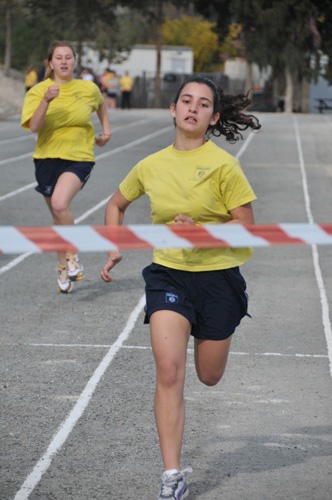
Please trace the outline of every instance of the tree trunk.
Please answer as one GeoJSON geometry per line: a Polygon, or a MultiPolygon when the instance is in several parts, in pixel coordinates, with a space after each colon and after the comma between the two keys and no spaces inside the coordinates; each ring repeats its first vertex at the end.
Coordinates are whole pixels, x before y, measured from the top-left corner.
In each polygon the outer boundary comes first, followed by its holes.
{"type": "Polygon", "coordinates": [[[10,75],[11,61],[12,49],[11,16],[12,0],[6,0],[5,5],[5,46],[4,69],[4,75],[8,77],[10,75]]]}
{"type": "Polygon", "coordinates": [[[163,0],[157,0],[156,3],[156,56],[157,54],[156,63],[155,90],[155,108],[161,108],[161,80],[160,76],[161,70],[161,61],[162,39],[162,33],[161,31],[163,19],[163,0]]]}
{"type": "Polygon", "coordinates": [[[250,91],[250,95],[253,88],[253,78],[252,65],[251,61],[246,60],[246,74],[245,87],[244,91],[246,92],[250,91]]]}
{"type": "Polygon", "coordinates": [[[307,79],[303,79],[302,82],[302,97],[301,108],[302,112],[307,113],[311,112],[310,111],[310,83],[307,79]]]}
{"type": "Polygon", "coordinates": [[[285,112],[291,113],[293,112],[294,98],[294,93],[293,76],[291,72],[289,67],[286,67],[285,72],[286,89],[285,90],[285,112]]]}
{"type": "Polygon", "coordinates": [[[77,67],[80,73],[82,70],[82,58],[83,48],[83,44],[81,40],[78,40],[77,46],[76,51],[77,49],[77,67]]]}

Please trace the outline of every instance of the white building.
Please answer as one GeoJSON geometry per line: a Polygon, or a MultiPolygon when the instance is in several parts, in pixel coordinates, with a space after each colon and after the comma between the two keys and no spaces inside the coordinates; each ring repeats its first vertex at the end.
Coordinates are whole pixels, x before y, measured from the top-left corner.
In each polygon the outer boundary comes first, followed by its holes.
{"type": "Polygon", "coordinates": [[[245,58],[232,58],[225,61],[224,74],[229,77],[230,80],[239,80],[248,81],[248,77],[252,82],[248,82],[251,87],[260,86],[264,87],[265,83],[271,76],[272,72],[272,68],[270,67],[261,70],[255,62],[250,65],[249,66],[245,58]]]}
{"type": "MultiPolygon", "coordinates": [[[[154,76],[156,72],[157,58],[157,51],[155,45],[134,45],[127,58],[124,62],[117,64],[111,64],[107,59],[100,61],[97,53],[92,48],[84,47],[84,53],[82,57],[82,65],[90,68],[98,75],[102,73],[106,67],[110,67],[116,70],[119,75],[122,75],[127,69],[132,77],[141,76],[145,74],[148,76],[154,76]]],[[[176,46],[163,46],[161,53],[161,74],[171,73],[180,74],[191,74],[193,71],[193,51],[190,47],[176,46]]]]}

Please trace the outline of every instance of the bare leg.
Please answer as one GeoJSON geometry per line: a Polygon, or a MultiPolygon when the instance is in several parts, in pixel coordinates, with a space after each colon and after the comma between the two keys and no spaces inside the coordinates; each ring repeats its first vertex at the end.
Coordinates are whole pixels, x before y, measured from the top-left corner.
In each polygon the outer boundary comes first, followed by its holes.
{"type": "MultiPolygon", "coordinates": [[[[66,172],[59,177],[52,195],[50,198],[45,197],[45,200],[52,215],[54,225],[74,225],[74,219],[69,207],[72,200],[82,187],[82,182],[74,173],[66,172]]],[[[66,254],[63,252],[59,252],[58,255],[59,264],[66,265],[66,254]]]]}
{"type": "Polygon", "coordinates": [[[219,382],[223,375],[226,367],[229,351],[232,339],[232,335],[230,337],[224,340],[216,341],[195,339],[195,364],[198,377],[201,382],[209,386],[215,385],[219,382]]]}
{"type": "Polygon", "coordinates": [[[185,317],[172,311],[162,310],[153,313],[150,319],[151,340],[156,366],[155,415],[162,457],[165,469],[180,469],[180,458],[184,428],[185,410],[183,393],[184,387],[186,358],[188,341],[190,336],[191,325],[185,317]]]}

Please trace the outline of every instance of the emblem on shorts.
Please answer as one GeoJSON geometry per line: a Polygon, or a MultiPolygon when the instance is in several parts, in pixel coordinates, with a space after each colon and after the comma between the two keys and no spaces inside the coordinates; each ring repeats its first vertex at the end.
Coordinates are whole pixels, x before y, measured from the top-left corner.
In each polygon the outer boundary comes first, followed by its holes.
{"type": "Polygon", "coordinates": [[[166,292],[165,297],[165,302],[168,303],[177,303],[179,302],[179,298],[178,295],[175,294],[170,292],[166,292]]]}

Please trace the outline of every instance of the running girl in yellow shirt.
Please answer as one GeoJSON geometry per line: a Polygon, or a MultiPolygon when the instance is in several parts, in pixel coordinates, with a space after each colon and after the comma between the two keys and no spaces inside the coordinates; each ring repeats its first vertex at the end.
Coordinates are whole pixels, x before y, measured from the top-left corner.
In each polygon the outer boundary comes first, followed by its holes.
{"type": "MultiPolygon", "coordinates": [[[[37,182],[36,190],[43,195],[50,211],[55,225],[74,225],[74,219],[70,209],[70,203],[88,180],[94,165],[94,145],[103,146],[111,139],[111,129],[107,109],[99,88],[93,82],[74,78],[75,53],[71,44],[64,41],[54,41],[48,50],[48,68],[44,80],[30,89],[25,98],[22,113],[22,127],[37,134],[37,142],[33,157],[37,182]],[[96,111],[102,127],[103,133],[96,137],[90,115],[96,111]]],[[[83,268],[76,254],[58,252],[58,272],[57,285],[60,292],[67,293],[72,290],[73,281],[81,280],[84,276],[83,268]]]]}
{"type": "MultiPolygon", "coordinates": [[[[190,335],[194,337],[196,371],[200,381],[209,386],[217,384],[224,373],[233,333],[247,312],[246,283],[238,268],[251,256],[251,248],[212,248],[188,250],[154,250],[153,263],[143,270],[146,287],[146,311],[145,322],[150,324],[151,341],[156,367],[155,415],[162,457],[165,470],[158,500],[182,500],[189,494],[185,474],[188,469],[181,470],[180,461],[185,416],[184,397],[183,397],[187,348],[190,335]]],[[[106,208],[105,221],[107,225],[118,225],[122,223],[126,209],[132,202],[144,194],[150,198],[152,222],[156,224],[253,224],[254,218],[251,203],[256,197],[237,160],[209,139],[209,135],[224,136],[231,144],[242,137],[241,131],[248,129],[258,130],[261,126],[254,116],[242,112],[249,103],[247,95],[227,96],[210,80],[197,75],[182,84],[170,109],[175,123],[175,140],[174,144],[144,159],[133,168],[110,199],[106,208]]],[[[102,280],[112,282],[109,272],[122,258],[118,251],[109,252],[109,258],[101,273],[102,280]]]]}

